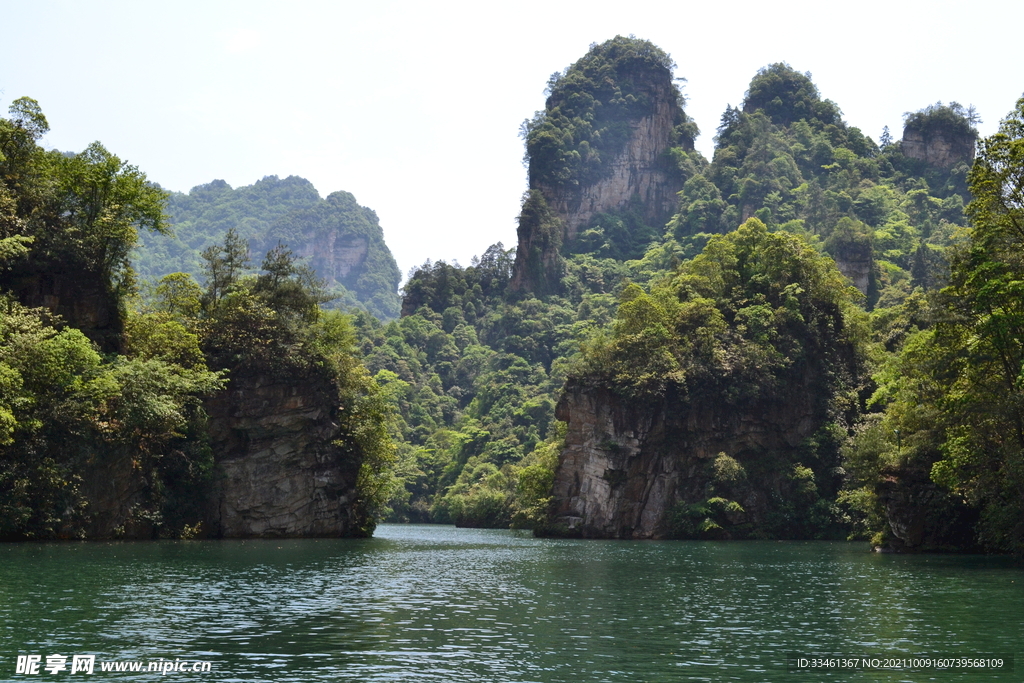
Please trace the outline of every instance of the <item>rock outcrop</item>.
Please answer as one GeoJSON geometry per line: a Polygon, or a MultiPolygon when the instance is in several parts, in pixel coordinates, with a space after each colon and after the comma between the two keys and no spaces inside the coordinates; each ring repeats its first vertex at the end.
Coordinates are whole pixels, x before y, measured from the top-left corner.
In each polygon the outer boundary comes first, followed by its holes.
{"type": "Polygon", "coordinates": [[[216,460],[214,488],[210,505],[209,534],[220,537],[291,537],[344,536],[356,533],[358,522],[356,508],[356,481],[361,462],[337,444],[339,432],[337,391],[326,378],[297,376],[286,379],[262,375],[233,376],[228,389],[207,400],[210,437],[216,460]]]}
{"type": "MultiPolygon", "coordinates": [[[[643,405],[623,398],[606,389],[569,383],[557,408],[556,417],[568,423],[565,447],[555,473],[551,534],[595,538],[646,539],[676,536],[674,516],[687,507],[724,494],[743,509],[733,509],[730,521],[739,537],[778,524],[780,501],[788,500],[799,506],[808,484],[794,475],[793,454],[820,428],[824,417],[813,403],[811,386],[791,386],[786,396],[736,409],[714,400],[688,402],[666,397],[660,405],[643,405]],[[716,464],[724,454],[739,466],[731,476],[716,472],[716,464]]],[[[835,474],[819,467],[811,487],[835,488],[835,474]]],[[[774,535],[800,535],[783,529],[774,535]]]]}
{"type": "Polygon", "coordinates": [[[340,284],[350,280],[350,274],[364,266],[369,249],[369,241],[367,237],[346,235],[336,231],[314,236],[311,240],[301,245],[296,251],[299,256],[307,260],[319,277],[325,280],[329,286],[340,284]]]}
{"type": "Polygon", "coordinates": [[[661,228],[674,212],[684,179],[669,152],[674,145],[692,152],[693,142],[679,126],[687,121],[678,89],[673,84],[671,71],[664,63],[642,56],[623,57],[617,50],[658,50],[644,41],[619,37],[600,46],[592,46],[589,54],[567,70],[566,80],[573,81],[573,75],[588,74],[594,60],[607,60],[610,65],[595,82],[591,93],[564,92],[556,85],[546,103],[545,115],[554,126],[565,125],[567,111],[574,112],[582,127],[597,130],[588,141],[572,125],[556,134],[563,139],[572,139],[574,149],[540,159],[534,157],[529,136],[526,145],[531,158],[528,197],[538,192],[558,223],[558,234],[553,240],[549,229],[531,218],[527,201],[519,220],[519,240],[512,282],[513,289],[543,294],[551,290],[550,283],[559,281],[560,254],[570,250],[579,235],[591,226],[597,214],[635,208],[645,223],[661,228]],[[599,128],[610,138],[623,137],[620,147],[607,147],[597,155],[594,150],[611,143],[603,142],[599,128]],[[595,102],[588,113],[581,112],[580,99],[595,102]],[[600,94],[609,79],[616,81],[611,93],[600,94]],[[588,166],[590,157],[600,157],[600,163],[588,166]]]}
{"type": "Polygon", "coordinates": [[[898,552],[924,552],[968,550],[976,549],[977,545],[975,530],[979,516],[978,510],[970,508],[930,479],[930,462],[918,462],[884,474],[876,485],[876,493],[884,511],[889,529],[887,549],[898,552]]]}
{"type": "Polygon", "coordinates": [[[845,258],[839,255],[835,258],[837,267],[844,276],[848,278],[859,291],[864,295],[868,295],[873,284],[872,279],[874,266],[874,262],[869,251],[866,257],[854,258],[845,258]]]}
{"type": "Polygon", "coordinates": [[[398,300],[396,294],[400,277],[400,271],[384,241],[383,232],[375,212],[358,204],[352,194],[340,191],[333,193],[311,207],[291,213],[275,222],[266,233],[253,241],[253,247],[258,251],[266,251],[281,243],[286,244],[309,264],[330,289],[342,285],[360,301],[368,304],[376,299],[377,315],[388,318],[396,316],[398,300]],[[386,298],[390,309],[380,308],[386,298]]]}
{"type": "Polygon", "coordinates": [[[118,296],[105,285],[103,277],[95,273],[70,269],[59,263],[28,260],[5,272],[0,272],[0,289],[11,291],[25,305],[31,307],[44,307],[60,317],[67,325],[79,329],[105,352],[120,352],[123,327],[122,313],[118,305],[118,296]]]}
{"type": "Polygon", "coordinates": [[[940,168],[948,169],[959,163],[972,163],[975,156],[975,138],[967,136],[958,135],[954,132],[935,127],[928,129],[905,127],[901,144],[901,150],[906,157],[923,161],[940,168]]]}
{"type": "Polygon", "coordinates": [[[677,100],[677,94],[669,81],[651,87],[648,94],[651,104],[651,113],[629,124],[632,131],[623,151],[610,162],[608,174],[593,184],[580,186],[568,191],[538,183],[537,187],[544,195],[549,205],[564,224],[563,244],[568,246],[598,213],[623,209],[637,198],[645,220],[652,225],[663,225],[676,209],[677,194],[682,188],[682,180],[666,160],[673,130],[682,113],[677,100]]]}
{"type": "Polygon", "coordinates": [[[154,537],[154,527],[151,515],[138,514],[147,509],[149,483],[138,465],[137,455],[122,448],[115,448],[104,451],[94,451],[89,458],[88,465],[82,472],[81,494],[90,503],[86,509],[87,520],[84,526],[85,536],[91,539],[148,539],[154,537]]]}
{"type": "Polygon", "coordinates": [[[339,298],[336,305],[347,308],[358,304],[384,320],[398,317],[400,301],[397,292],[401,273],[387,245],[376,212],[359,204],[351,193],[339,191],[322,198],[309,181],[295,176],[284,178],[269,176],[250,186],[233,188],[221,179],[195,187],[188,194],[172,193],[168,207],[172,234],[142,234],[140,247],[136,250],[134,266],[143,278],[156,280],[172,272],[189,272],[201,282],[201,252],[205,247],[222,243],[228,228],[234,228],[240,236],[248,240],[253,266],[259,266],[266,252],[282,244],[302,258],[339,298]]]}

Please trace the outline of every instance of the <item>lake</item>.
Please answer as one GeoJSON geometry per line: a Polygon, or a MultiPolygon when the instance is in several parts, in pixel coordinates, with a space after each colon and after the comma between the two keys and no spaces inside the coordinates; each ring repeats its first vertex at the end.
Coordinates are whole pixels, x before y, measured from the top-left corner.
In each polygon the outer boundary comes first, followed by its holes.
{"type": "Polygon", "coordinates": [[[373,539],[182,541],[90,543],[24,543],[0,545],[0,680],[81,680],[83,671],[71,672],[74,655],[95,655],[94,675],[83,680],[565,682],[852,680],[913,681],[1024,681],[1024,659],[1008,670],[1024,644],[1024,569],[1019,561],[1004,557],[873,554],[864,543],[814,542],[653,542],[549,540],[510,531],[428,526],[381,525],[373,539]],[[787,656],[898,657],[1006,657],[1002,672],[787,670],[787,656]],[[38,675],[16,673],[18,656],[38,656],[38,675]],[[140,661],[143,671],[101,671],[101,666],[129,666],[140,661]],[[170,669],[167,674],[144,671],[150,661],[170,669]],[[209,661],[209,672],[179,670],[209,661]]]}

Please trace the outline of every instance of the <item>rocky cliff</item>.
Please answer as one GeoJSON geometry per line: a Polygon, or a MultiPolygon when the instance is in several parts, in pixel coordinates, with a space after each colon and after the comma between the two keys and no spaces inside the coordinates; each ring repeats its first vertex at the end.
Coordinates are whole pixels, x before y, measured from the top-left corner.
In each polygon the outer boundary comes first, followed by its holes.
{"type": "Polygon", "coordinates": [[[207,400],[211,445],[215,454],[215,479],[210,503],[209,534],[219,537],[300,537],[353,535],[357,530],[356,483],[361,460],[338,443],[339,433],[337,390],[327,378],[294,376],[289,378],[252,374],[233,377],[228,389],[207,400]]]}
{"type": "Polygon", "coordinates": [[[976,527],[979,516],[978,510],[969,508],[964,502],[933,482],[930,477],[931,463],[916,462],[885,472],[876,485],[875,490],[884,512],[889,532],[886,536],[887,549],[899,552],[927,552],[977,549],[976,527]]]}
{"type": "Polygon", "coordinates": [[[277,220],[266,233],[254,238],[252,245],[257,252],[265,252],[280,243],[287,245],[310,265],[331,291],[337,295],[342,287],[345,293],[337,302],[342,306],[360,305],[384,320],[395,317],[399,314],[398,288],[400,272],[384,240],[383,231],[373,210],[359,205],[351,193],[336,192],[310,207],[295,211],[277,220]]]}
{"type": "Polygon", "coordinates": [[[974,125],[978,121],[974,107],[965,108],[955,102],[945,106],[940,102],[916,112],[906,114],[901,149],[906,157],[922,161],[941,169],[949,169],[961,163],[970,164],[974,159],[978,133],[974,125]]]}
{"type": "Polygon", "coordinates": [[[969,164],[974,161],[974,139],[957,136],[942,130],[926,131],[908,128],[903,131],[903,139],[900,145],[903,155],[912,159],[918,159],[940,168],[951,168],[957,164],[963,162],[969,164]]]}
{"type": "Polygon", "coordinates": [[[808,461],[809,468],[797,461],[807,441],[821,428],[824,416],[811,399],[815,392],[805,385],[790,387],[784,396],[738,408],[712,398],[688,403],[672,396],[653,406],[624,399],[608,390],[576,383],[568,386],[557,408],[557,417],[569,425],[565,445],[555,476],[551,534],[597,538],[644,539],[703,535],[699,526],[718,528],[710,537],[799,536],[797,509],[812,506],[820,494],[833,490],[838,484],[832,463],[808,461]],[[697,528],[686,529],[688,517],[695,517],[697,528]],[[722,501],[719,515],[713,508],[722,501]]]}
{"type": "Polygon", "coordinates": [[[836,257],[836,264],[841,273],[850,280],[853,284],[862,294],[869,295],[873,284],[872,281],[874,266],[874,262],[869,252],[866,257],[852,258],[841,256],[836,257]]]}
{"type": "Polygon", "coordinates": [[[122,313],[118,304],[118,296],[100,275],[65,265],[30,260],[17,264],[14,268],[0,272],[0,289],[11,291],[24,305],[31,307],[44,307],[60,317],[68,325],[79,329],[105,352],[116,352],[120,350],[123,327],[122,313]]]}
{"type": "Polygon", "coordinates": [[[519,239],[512,288],[543,293],[558,279],[559,252],[572,251],[578,236],[591,226],[598,215],[634,207],[643,221],[660,229],[671,216],[684,180],[670,152],[673,147],[693,150],[692,131],[681,105],[682,97],[672,81],[671,59],[645,40],[618,38],[592,47],[589,53],[550,84],[551,92],[545,107],[528,127],[527,154],[530,160],[529,197],[538,192],[555,220],[558,234],[551,237],[549,227],[538,223],[526,202],[519,220],[519,239]]]}
{"type": "Polygon", "coordinates": [[[940,168],[948,169],[961,162],[971,164],[975,155],[975,138],[942,129],[921,129],[906,127],[901,142],[901,150],[905,156],[923,161],[940,168]]]}
{"type": "Polygon", "coordinates": [[[819,538],[840,534],[841,520],[831,512],[842,478],[840,446],[855,401],[864,350],[845,311],[855,296],[831,261],[791,234],[770,231],[759,219],[750,219],[735,232],[713,237],[700,255],[681,265],[675,277],[652,284],[649,294],[634,283],[623,289],[615,323],[606,339],[595,339],[586,345],[557,405],[556,416],[567,424],[567,434],[554,477],[551,533],[605,538],[819,538]]]}
{"type": "Polygon", "coordinates": [[[677,171],[672,168],[667,158],[674,130],[682,114],[677,92],[669,79],[650,84],[645,95],[650,102],[650,112],[636,120],[628,121],[630,132],[624,149],[608,163],[607,175],[589,184],[583,183],[569,189],[551,186],[542,182],[530,183],[543,193],[549,205],[564,224],[563,244],[570,245],[579,233],[588,226],[597,213],[624,209],[632,201],[638,200],[644,219],[652,224],[663,225],[676,209],[677,194],[682,188],[682,182],[677,171]]]}
{"type": "Polygon", "coordinates": [[[361,236],[350,236],[333,231],[325,235],[316,237],[299,247],[295,252],[301,257],[307,260],[321,278],[327,281],[329,285],[343,283],[359,268],[365,263],[369,248],[368,238],[361,236]]]}

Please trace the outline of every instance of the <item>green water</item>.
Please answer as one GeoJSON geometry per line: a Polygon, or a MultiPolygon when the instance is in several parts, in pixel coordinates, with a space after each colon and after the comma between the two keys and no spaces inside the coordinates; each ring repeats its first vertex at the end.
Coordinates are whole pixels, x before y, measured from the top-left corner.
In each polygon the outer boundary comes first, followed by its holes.
{"type": "Polygon", "coordinates": [[[907,681],[1024,681],[1024,660],[1003,674],[936,672],[791,673],[785,667],[786,654],[909,655],[1021,654],[1024,642],[1024,569],[1012,558],[878,555],[866,552],[863,544],[812,542],[636,542],[540,540],[506,531],[384,525],[370,540],[220,541],[0,545],[0,680],[387,681],[769,681],[862,680],[907,681]],[[210,661],[211,672],[132,673],[104,672],[15,675],[18,654],[65,655],[94,654],[98,661],[158,660],[210,661]]]}

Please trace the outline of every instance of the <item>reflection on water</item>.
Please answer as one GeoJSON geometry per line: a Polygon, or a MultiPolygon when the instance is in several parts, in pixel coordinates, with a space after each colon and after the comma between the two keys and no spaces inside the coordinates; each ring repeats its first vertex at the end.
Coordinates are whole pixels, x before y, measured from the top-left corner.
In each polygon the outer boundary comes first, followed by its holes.
{"type": "MultiPolygon", "coordinates": [[[[174,673],[172,677],[209,681],[682,681],[875,680],[898,681],[1023,680],[1024,659],[1017,674],[894,673],[790,674],[784,668],[786,653],[905,654],[1022,653],[1024,642],[1024,571],[1012,558],[878,555],[866,552],[863,544],[812,542],[642,542],[541,540],[504,531],[385,525],[369,540],[200,541],[135,543],[12,544],[0,546],[0,680],[34,680],[14,673],[17,654],[97,654],[97,661],[179,659],[213,661],[210,674],[174,673]]],[[[118,681],[162,679],[159,674],[96,673],[118,681]]]]}

